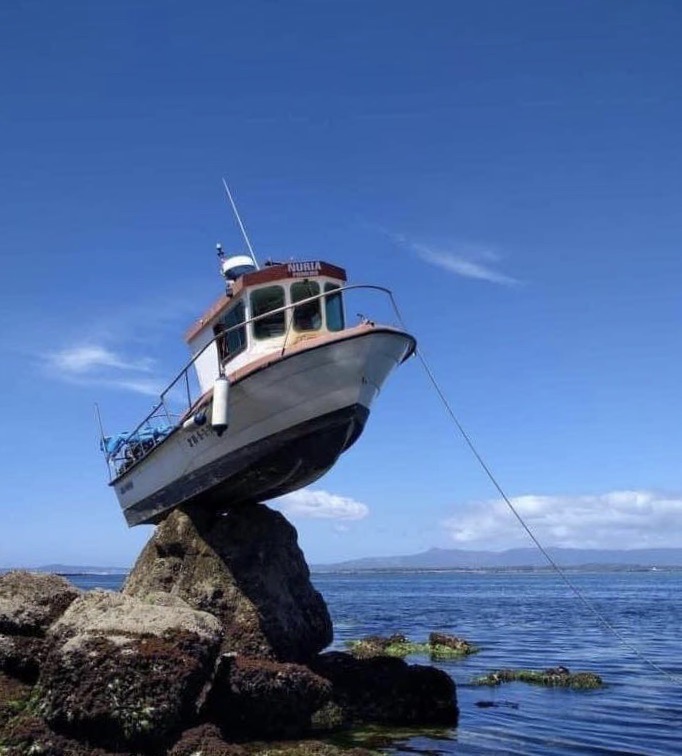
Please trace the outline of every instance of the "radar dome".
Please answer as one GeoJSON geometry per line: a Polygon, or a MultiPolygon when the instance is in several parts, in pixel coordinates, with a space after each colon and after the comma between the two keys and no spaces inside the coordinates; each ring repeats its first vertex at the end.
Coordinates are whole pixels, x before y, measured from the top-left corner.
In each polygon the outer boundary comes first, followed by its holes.
{"type": "Polygon", "coordinates": [[[221,263],[221,271],[226,280],[233,281],[248,273],[255,272],[257,268],[252,258],[247,255],[235,255],[224,259],[221,263]]]}

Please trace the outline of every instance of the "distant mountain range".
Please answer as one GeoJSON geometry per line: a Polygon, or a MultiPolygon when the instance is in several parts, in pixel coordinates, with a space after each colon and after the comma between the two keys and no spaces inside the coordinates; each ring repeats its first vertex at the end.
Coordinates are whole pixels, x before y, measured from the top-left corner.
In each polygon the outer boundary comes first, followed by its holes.
{"type": "MultiPolygon", "coordinates": [[[[519,548],[498,552],[432,548],[419,554],[387,557],[369,557],[328,564],[311,565],[311,569],[316,572],[335,571],[411,570],[484,569],[534,569],[548,567],[547,561],[536,548],[519,548]]],[[[587,568],[591,567],[620,569],[627,568],[682,568],[682,548],[657,548],[622,550],[576,549],[551,547],[546,550],[556,563],[565,568],[587,568]]],[[[126,575],[130,568],[56,564],[49,564],[38,567],[26,568],[32,571],[55,573],[65,575],[126,575]]],[[[12,568],[0,568],[1,573],[12,568]]]]}
{"type": "MultiPolygon", "coordinates": [[[[314,571],[349,571],[402,569],[409,570],[432,569],[514,569],[548,567],[547,559],[535,548],[518,548],[499,552],[433,548],[424,552],[412,555],[389,557],[371,557],[351,560],[338,563],[313,566],[314,571]]],[[[548,548],[547,551],[555,562],[563,567],[578,568],[590,566],[620,568],[682,567],[682,548],[662,548],[619,550],[548,548]]]]}

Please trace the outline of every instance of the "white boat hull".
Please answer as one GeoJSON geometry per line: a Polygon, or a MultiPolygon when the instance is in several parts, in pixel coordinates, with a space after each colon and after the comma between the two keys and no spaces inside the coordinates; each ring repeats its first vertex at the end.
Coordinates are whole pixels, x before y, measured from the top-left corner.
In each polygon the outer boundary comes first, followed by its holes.
{"type": "Polygon", "coordinates": [[[378,327],[338,338],[274,358],[270,363],[233,380],[229,396],[230,426],[221,437],[208,425],[191,430],[177,429],[147,456],[112,481],[128,525],[157,522],[172,508],[201,496],[202,504],[219,509],[247,502],[264,501],[308,485],[325,473],[362,432],[372,403],[390,373],[414,348],[414,338],[401,331],[378,327]]]}

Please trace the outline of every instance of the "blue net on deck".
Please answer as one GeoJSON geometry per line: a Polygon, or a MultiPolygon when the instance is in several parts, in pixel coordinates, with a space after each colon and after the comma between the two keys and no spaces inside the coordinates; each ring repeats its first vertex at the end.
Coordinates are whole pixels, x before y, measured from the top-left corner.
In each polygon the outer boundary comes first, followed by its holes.
{"type": "Polygon", "coordinates": [[[113,436],[105,436],[100,442],[100,449],[110,457],[114,457],[121,452],[125,452],[126,448],[137,447],[141,447],[145,448],[151,445],[155,445],[171,433],[174,428],[173,424],[158,427],[140,429],[133,433],[127,432],[122,432],[113,436]]]}

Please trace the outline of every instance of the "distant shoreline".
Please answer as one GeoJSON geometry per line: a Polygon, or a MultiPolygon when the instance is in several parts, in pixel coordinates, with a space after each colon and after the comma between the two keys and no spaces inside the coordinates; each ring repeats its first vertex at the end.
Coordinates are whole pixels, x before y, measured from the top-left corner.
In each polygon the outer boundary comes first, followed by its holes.
{"type": "MultiPolygon", "coordinates": [[[[486,574],[536,574],[555,573],[555,568],[549,564],[537,565],[454,565],[450,566],[424,565],[377,565],[356,564],[350,563],[314,564],[310,566],[311,573],[348,575],[367,574],[414,574],[437,573],[486,574]]],[[[677,572],[682,571],[682,564],[663,564],[659,565],[628,563],[591,563],[563,565],[557,560],[558,567],[564,573],[610,573],[677,572]]],[[[126,578],[132,568],[58,565],[46,565],[37,567],[16,566],[10,567],[0,567],[0,574],[15,570],[22,570],[55,574],[68,578],[73,577],[97,577],[126,578]]]]}

